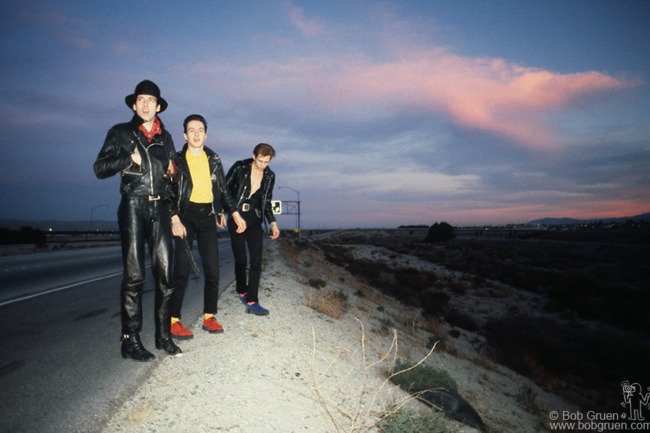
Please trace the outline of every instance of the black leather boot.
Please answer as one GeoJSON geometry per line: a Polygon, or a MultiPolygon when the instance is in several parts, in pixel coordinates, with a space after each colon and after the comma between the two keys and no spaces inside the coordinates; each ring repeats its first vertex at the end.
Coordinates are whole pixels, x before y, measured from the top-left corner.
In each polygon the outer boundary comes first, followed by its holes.
{"type": "Polygon", "coordinates": [[[140,340],[139,334],[124,334],[121,338],[122,342],[121,351],[122,357],[126,359],[127,357],[132,359],[136,361],[146,362],[155,359],[154,355],[146,349],[145,349],[140,340]]]}
{"type": "Polygon", "coordinates": [[[178,355],[182,354],[181,348],[176,345],[172,339],[170,330],[171,324],[171,319],[169,309],[169,303],[173,290],[173,286],[160,282],[155,293],[154,304],[155,302],[155,324],[156,328],[155,341],[155,347],[159,350],[163,350],[170,355],[178,355]]]}
{"type": "Polygon", "coordinates": [[[155,338],[155,345],[156,349],[160,350],[164,350],[168,354],[173,355],[177,355],[182,354],[181,348],[176,345],[173,341],[171,337],[165,338],[155,338]]]}

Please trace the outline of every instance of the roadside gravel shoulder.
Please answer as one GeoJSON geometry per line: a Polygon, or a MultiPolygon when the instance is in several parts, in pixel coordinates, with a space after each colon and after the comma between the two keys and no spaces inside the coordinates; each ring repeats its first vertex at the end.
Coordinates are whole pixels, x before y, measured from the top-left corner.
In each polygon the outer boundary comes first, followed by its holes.
{"type": "MultiPolygon", "coordinates": [[[[376,432],[377,416],[394,404],[408,404],[420,410],[429,410],[385,379],[396,356],[417,361],[426,356],[429,334],[416,328],[413,321],[412,329],[392,319],[396,334],[377,331],[387,323],[386,316],[417,316],[417,311],[385,302],[380,309],[375,300],[355,297],[353,283],[340,269],[329,265],[312,252],[302,252],[299,261],[308,264],[308,269],[297,269],[295,260],[286,259],[277,240],[267,245],[260,297],[262,305],[271,311],[270,316],[260,317],[246,314],[235,293],[234,286],[228,287],[221,297],[217,318],[226,330],[223,334],[210,334],[201,330],[200,319],[189,326],[196,336],[192,339],[178,342],[184,352],[182,357],[160,357],[150,376],[107,421],[102,432],[229,432],[233,433],[306,432],[376,432]],[[312,275],[327,280],[327,288],[348,293],[349,305],[347,312],[337,320],[307,307],[307,301],[317,290],[308,283],[312,275]]],[[[459,390],[479,412],[484,420],[502,431],[533,432],[541,431],[538,414],[530,414],[517,407],[516,400],[521,378],[505,370],[486,371],[467,359],[460,359],[435,350],[426,363],[448,371],[458,384],[459,390]]],[[[469,433],[478,431],[473,428],[448,419],[446,423],[450,432],[469,433]]]]}

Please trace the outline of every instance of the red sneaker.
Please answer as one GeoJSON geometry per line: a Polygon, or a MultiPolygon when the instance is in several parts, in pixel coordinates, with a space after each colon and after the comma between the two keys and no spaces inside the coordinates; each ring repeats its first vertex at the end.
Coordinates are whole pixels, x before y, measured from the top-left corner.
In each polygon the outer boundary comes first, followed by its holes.
{"type": "Polygon", "coordinates": [[[214,316],[210,317],[210,318],[203,321],[202,329],[207,331],[211,333],[222,333],[223,331],[223,327],[222,327],[214,316]]]}
{"type": "Polygon", "coordinates": [[[184,327],[182,323],[179,321],[171,324],[171,333],[172,337],[179,339],[189,339],[193,338],[193,334],[191,331],[184,327]]]}

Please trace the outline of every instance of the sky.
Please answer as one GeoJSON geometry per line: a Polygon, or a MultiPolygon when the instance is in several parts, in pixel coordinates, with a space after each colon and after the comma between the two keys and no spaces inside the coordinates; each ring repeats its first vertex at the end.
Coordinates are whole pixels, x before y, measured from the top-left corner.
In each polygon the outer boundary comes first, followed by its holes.
{"type": "MultiPolygon", "coordinates": [[[[526,0],[264,1],[33,1],[0,0],[0,147],[2,154],[0,219],[49,220],[115,220],[119,199],[119,176],[99,181],[91,168],[111,125],[129,121],[133,113],[123,100],[143,78],[156,82],[170,107],[159,115],[180,150],[184,144],[182,122],[188,114],[201,113],[208,121],[207,145],[220,155],[226,172],[235,161],[251,157],[253,147],[262,141],[273,145],[278,153],[269,166],[277,173],[274,199],[301,202],[301,228],[367,228],[446,223],[456,226],[518,224],[545,217],[602,218],[637,215],[650,209],[650,1],[526,0]]],[[[280,228],[291,229],[297,225],[297,215],[279,215],[280,228]]]]}

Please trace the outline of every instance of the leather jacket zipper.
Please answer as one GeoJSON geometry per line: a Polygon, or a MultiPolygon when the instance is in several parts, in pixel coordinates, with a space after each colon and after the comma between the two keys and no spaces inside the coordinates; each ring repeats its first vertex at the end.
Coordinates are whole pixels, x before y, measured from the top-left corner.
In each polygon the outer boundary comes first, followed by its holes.
{"type": "MultiPolygon", "coordinates": [[[[150,195],[152,196],[154,195],[153,186],[153,166],[152,166],[150,157],[148,151],[148,147],[144,145],[140,139],[140,138],[136,132],[134,130],[133,134],[135,135],[138,142],[143,148],[148,164],[149,170],[150,191],[150,195]]],[[[137,143],[136,146],[137,148],[137,143]]]]}
{"type": "Polygon", "coordinates": [[[147,160],[149,165],[149,170],[150,190],[150,195],[154,196],[153,185],[153,168],[150,157],[148,151],[148,147],[145,147],[145,152],[147,156],[147,160]]]}

